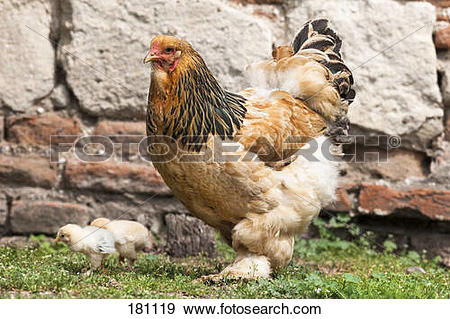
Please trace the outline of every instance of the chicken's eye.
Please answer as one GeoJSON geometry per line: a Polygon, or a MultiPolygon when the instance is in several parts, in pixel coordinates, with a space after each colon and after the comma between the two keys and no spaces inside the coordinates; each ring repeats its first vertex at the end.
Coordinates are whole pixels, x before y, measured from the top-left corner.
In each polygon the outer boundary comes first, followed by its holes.
{"type": "Polygon", "coordinates": [[[174,50],[174,48],[166,48],[165,51],[167,53],[172,53],[174,50]]]}

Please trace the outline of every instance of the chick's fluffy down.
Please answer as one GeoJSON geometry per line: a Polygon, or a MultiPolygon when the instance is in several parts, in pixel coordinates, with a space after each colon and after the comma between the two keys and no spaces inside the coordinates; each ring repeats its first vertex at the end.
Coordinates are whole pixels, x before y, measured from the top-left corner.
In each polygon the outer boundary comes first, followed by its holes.
{"type": "Polygon", "coordinates": [[[145,248],[151,247],[152,244],[148,229],[143,225],[135,221],[121,220],[115,220],[111,221],[106,218],[98,218],[92,222],[91,225],[105,229],[113,234],[115,242],[115,246],[121,258],[126,258],[133,263],[137,257],[137,253],[145,248]]]}
{"type": "Polygon", "coordinates": [[[93,269],[97,269],[102,265],[104,258],[110,254],[115,253],[114,241],[114,237],[112,233],[106,230],[92,226],[88,226],[83,228],[77,225],[69,224],[59,229],[56,239],[56,241],[61,241],[66,243],[72,251],[83,253],[87,255],[93,269]]]}

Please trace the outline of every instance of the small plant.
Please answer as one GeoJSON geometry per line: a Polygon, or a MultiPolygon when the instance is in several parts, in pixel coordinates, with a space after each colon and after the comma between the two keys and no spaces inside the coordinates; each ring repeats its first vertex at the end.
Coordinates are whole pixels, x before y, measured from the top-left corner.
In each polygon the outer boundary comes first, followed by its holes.
{"type": "Polygon", "coordinates": [[[388,253],[390,253],[394,252],[397,248],[397,247],[396,243],[392,240],[392,236],[390,236],[389,239],[388,239],[383,242],[383,246],[385,247],[385,251],[388,253]]]}

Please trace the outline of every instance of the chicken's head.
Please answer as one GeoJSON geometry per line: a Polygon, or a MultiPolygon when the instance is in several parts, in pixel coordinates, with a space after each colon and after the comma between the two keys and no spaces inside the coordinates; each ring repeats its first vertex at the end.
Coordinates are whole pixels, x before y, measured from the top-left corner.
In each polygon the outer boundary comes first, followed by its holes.
{"type": "Polygon", "coordinates": [[[144,63],[148,63],[151,62],[153,66],[168,73],[173,72],[176,68],[179,62],[182,57],[184,51],[190,47],[188,43],[175,37],[171,36],[162,35],[158,35],[152,40],[150,45],[150,49],[148,53],[144,59],[144,63]]]}
{"type": "Polygon", "coordinates": [[[72,235],[75,229],[76,228],[80,228],[78,225],[70,224],[67,225],[60,228],[55,239],[55,242],[65,242],[66,244],[70,244],[72,240],[72,235]]]}

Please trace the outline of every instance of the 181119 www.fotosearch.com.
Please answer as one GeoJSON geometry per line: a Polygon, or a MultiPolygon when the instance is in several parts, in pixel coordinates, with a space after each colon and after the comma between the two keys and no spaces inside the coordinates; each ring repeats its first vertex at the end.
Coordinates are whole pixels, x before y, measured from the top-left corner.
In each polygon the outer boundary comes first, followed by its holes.
{"type": "Polygon", "coordinates": [[[321,306],[315,305],[288,305],[283,302],[273,305],[238,305],[234,303],[225,303],[223,302],[219,305],[182,305],[177,309],[176,304],[171,302],[167,303],[132,303],[128,304],[130,315],[175,315],[180,307],[185,315],[301,315],[318,315],[322,314],[321,306]]]}

